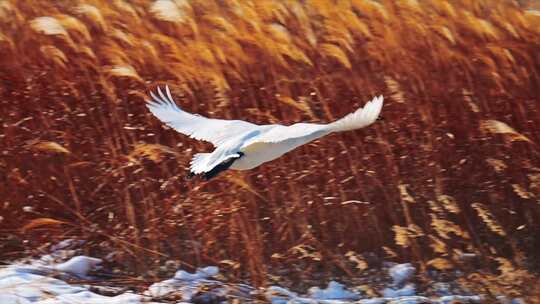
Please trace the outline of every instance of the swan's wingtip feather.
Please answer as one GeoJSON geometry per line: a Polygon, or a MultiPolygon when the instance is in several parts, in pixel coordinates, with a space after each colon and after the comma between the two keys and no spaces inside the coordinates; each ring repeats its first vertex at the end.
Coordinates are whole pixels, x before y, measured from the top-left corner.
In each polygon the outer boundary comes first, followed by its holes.
{"type": "Polygon", "coordinates": [[[155,101],[148,99],[146,99],[145,102],[145,106],[150,109],[154,108],[159,106],[160,105],[155,102],[155,101]]]}
{"type": "Polygon", "coordinates": [[[155,102],[157,104],[163,104],[163,101],[152,91],[150,91],[150,94],[153,100],[153,102],[155,102]]]}
{"type": "Polygon", "coordinates": [[[168,99],[163,93],[160,87],[161,86],[157,86],[157,91],[162,100],[167,103],[171,103],[170,99],[169,101],[168,99]]]}

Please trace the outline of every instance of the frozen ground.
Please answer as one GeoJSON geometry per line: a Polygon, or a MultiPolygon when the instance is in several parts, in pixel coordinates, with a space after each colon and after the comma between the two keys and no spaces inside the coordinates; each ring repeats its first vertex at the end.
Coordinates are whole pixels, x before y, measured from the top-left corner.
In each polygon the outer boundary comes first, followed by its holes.
{"type": "MultiPolygon", "coordinates": [[[[13,263],[0,269],[0,304],[24,304],[28,303],[59,304],[86,303],[91,304],[183,303],[228,303],[235,299],[237,303],[267,302],[272,303],[350,303],[373,304],[391,303],[396,304],[431,303],[483,303],[486,299],[481,295],[468,295],[452,294],[446,283],[435,284],[436,292],[429,297],[419,294],[413,281],[416,269],[410,264],[395,264],[387,269],[391,281],[379,292],[383,297],[369,297],[361,292],[347,288],[345,284],[334,281],[330,281],[325,288],[311,287],[306,294],[299,294],[279,286],[271,286],[263,291],[241,284],[230,284],[214,279],[219,272],[218,267],[212,266],[198,269],[194,274],[179,269],[172,278],[153,284],[141,294],[123,292],[113,296],[107,296],[96,293],[96,288],[86,284],[69,284],[67,281],[90,282],[90,271],[99,271],[101,259],[78,255],[72,257],[61,263],[54,262],[60,257],[69,256],[73,251],[62,249],[67,243],[59,244],[54,252],[39,259],[13,263]]],[[[524,303],[521,299],[498,298],[502,304],[515,304],[524,303]]]]}

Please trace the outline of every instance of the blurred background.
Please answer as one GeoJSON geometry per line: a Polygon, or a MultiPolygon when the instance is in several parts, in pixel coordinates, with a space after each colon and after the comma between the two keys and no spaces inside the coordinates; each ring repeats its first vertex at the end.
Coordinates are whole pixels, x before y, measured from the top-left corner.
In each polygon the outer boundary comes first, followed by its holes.
{"type": "Polygon", "coordinates": [[[500,0],[341,0],[331,1],[139,0],[29,1],[0,0],[0,259],[6,261],[46,251],[51,244],[67,238],[83,240],[86,254],[104,258],[125,273],[152,280],[160,276],[155,270],[169,260],[189,269],[208,264],[219,265],[231,280],[246,281],[258,286],[276,282],[303,282],[327,276],[355,277],[387,260],[415,262],[421,273],[458,270],[468,275],[462,283],[494,293],[504,290],[520,294],[533,293],[540,269],[540,20],[539,2],[500,0]],[[211,151],[212,147],[172,131],[154,118],[144,106],[149,90],[168,84],[179,106],[187,111],[218,118],[246,120],[255,123],[329,122],[354,110],[378,94],[385,95],[384,120],[362,130],[330,135],[253,170],[223,174],[208,182],[184,179],[191,157],[196,152],[211,151]]]}

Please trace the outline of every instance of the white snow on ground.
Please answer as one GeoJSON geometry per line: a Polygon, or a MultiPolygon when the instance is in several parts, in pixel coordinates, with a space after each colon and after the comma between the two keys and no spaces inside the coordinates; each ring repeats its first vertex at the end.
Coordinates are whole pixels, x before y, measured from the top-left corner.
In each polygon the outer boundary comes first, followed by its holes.
{"type": "Polygon", "coordinates": [[[352,301],[360,299],[360,296],[356,293],[346,290],[344,285],[339,283],[335,281],[329,281],[327,289],[321,289],[318,287],[311,287],[308,292],[310,298],[320,300],[345,300],[352,301]]]}
{"type": "Polygon", "coordinates": [[[86,278],[89,271],[93,269],[97,266],[102,263],[102,260],[100,259],[84,256],[76,256],[63,263],[58,264],[52,266],[52,269],[81,278],[86,278]]]}
{"type": "Polygon", "coordinates": [[[82,292],[63,294],[56,297],[52,297],[48,299],[35,302],[41,304],[71,304],[75,303],[94,304],[138,304],[143,302],[146,303],[156,303],[154,302],[144,302],[144,296],[138,295],[131,293],[127,293],[112,297],[102,296],[89,291],[82,291],[82,292]]]}
{"type": "Polygon", "coordinates": [[[394,285],[399,286],[406,282],[410,280],[416,271],[416,269],[409,263],[404,263],[402,264],[398,264],[394,266],[389,269],[389,275],[391,276],[394,285]]]}
{"type": "Polygon", "coordinates": [[[4,304],[35,303],[46,304],[97,303],[109,304],[124,303],[141,303],[143,296],[127,293],[114,297],[106,297],[90,292],[84,287],[75,285],[71,285],[59,279],[52,277],[52,275],[76,278],[87,278],[88,271],[94,269],[101,263],[100,259],[84,256],[76,256],[63,263],[48,265],[43,265],[45,260],[49,260],[49,255],[44,258],[37,260],[30,264],[15,264],[0,268],[0,303],[4,304]]]}
{"type": "Polygon", "coordinates": [[[394,289],[389,287],[384,289],[382,293],[384,297],[393,298],[398,297],[409,296],[413,296],[416,294],[415,285],[411,283],[410,283],[398,289],[394,289]]]}
{"type": "Polygon", "coordinates": [[[389,276],[393,279],[392,285],[382,290],[383,297],[379,298],[363,298],[360,294],[347,290],[344,285],[332,280],[324,290],[317,287],[310,288],[307,296],[301,296],[284,288],[277,286],[272,286],[267,289],[266,295],[272,304],[313,304],[317,303],[326,304],[354,303],[365,304],[381,304],[385,303],[400,304],[415,304],[426,303],[447,304],[456,302],[465,303],[482,303],[485,299],[479,295],[469,296],[462,296],[458,295],[446,296],[435,299],[417,295],[416,294],[415,284],[409,282],[412,278],[416,270],[410,263],[398,264],[389,269],[389,276]]]}
{"type": "Polygon", "coordinates": [[[176,293],[181,295],[183,301],[189,301],[197,294],[201,286],[219,286],[215,289],[213,291],[216,296],[226,296],[226,288],[219,288],[220,282],[213,280],[209,278],[216,276],[219,272],[218,267],[212,266],[200,268],[194,273],[190,273],[183,270],[177,271],[173,278],[152,284],[144,294],[153,297],[162,297],[172,293],[176,293]]]}
{"type": "Polygon", "coordinates": [[[218,267],[212,266],[207,266],[209,267],[202,268],[197,270],[194,274],[181,270],[177,271],[174,277],[174,279],[184,281],[192,281],[203,280],[212,277],[216,276],[219,272],[219,271],[218,267]]]}
{"type": "MultiPolygon", "coordinates": [[[[219,273],[219,268],[212,266],[198,269],[193,273],[182,270],[177,271],[173,278],[153,284],[141,295],[128,292],[115,296],[104,296],[93,292],[84,286],[67,283],[60,278],[88,278],[89,271],[97,269],[101,263],[100,259],[84,256],[75,256],[62,263],[54,263],[55,257],[54,253],[25,264],[17,263],[0,268],[0,304],[24,304],[28,303],[51,304],[69,304],[74,303],[97,304],[120,304],[161,303],[160,298],[172,295],[182,303],[197,301],[201,303],[227,303],[227,296],[239,299],[240,303],[249,302],[251,295],[257,290],[251,286],[240,284],[228,284],[214,279],[219,273]],[[210,292],[200,294],[203,286],[210,292]]],[[[265,297],[273,304],[289,303],[294,304],[338,304],[345,303],[378,304],[388,303],[397,304],[411,304],[428,303],[447,304],[456,302],[465,303],[481,303],[486,300],[480,295],[448,295],[445,283],[437,283],[440,287],[443,296],[432,298],[418,295],[415,286],[411,281],[416,270],[410,263],[395,265],[389,268],[388,274],[393,280],[380,292],[384,297],[376,298],[369,298],[357,292],[350,290],[344,285],[331,280],[325,288],[311,287],[304,296],[279,286],[271,286],[265,290],[265,297]]],[[[502,297],[501,303],[522,303],[520,299],[510,299],[502,297]]]]}

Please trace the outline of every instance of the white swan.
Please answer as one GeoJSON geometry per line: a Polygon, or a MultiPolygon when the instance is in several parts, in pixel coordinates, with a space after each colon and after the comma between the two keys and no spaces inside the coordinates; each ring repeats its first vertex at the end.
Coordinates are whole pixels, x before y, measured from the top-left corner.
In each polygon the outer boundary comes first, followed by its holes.
{"type": "Polygon", "coordinates": [[[217,148],[211,153],[201,153],[195,154],[191,162],[190,175],[202,174],[205,179],[209,179],[226,169],[246,170],[254,168],[264,163],[272,160],[302,145],[331,133],[356,129],[365,127],[376,121],[383,105],[383,96],[378,96],[361,108],[334,122],[328,124],[298,123],[288,126],[274,124],[270,125],[258,125],[239,120],[230,120],[212,119],[182,111],[175,103],[167,86],[165,86],[165,95],[158,86],[156,95],[151,91],[152,100],[147,100],[147,106],[154,116],[177,131],[195,139],[207,141],[213,144],[217,148]]]}

